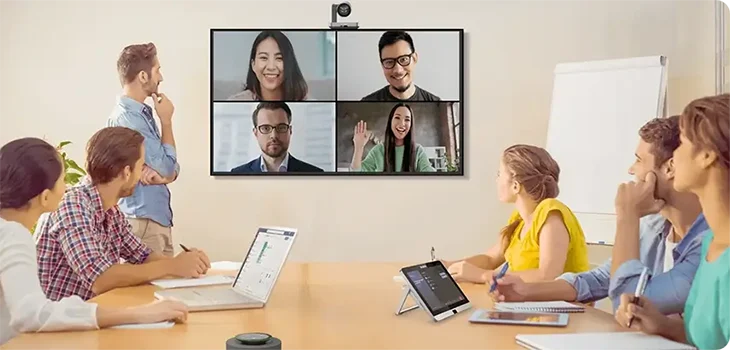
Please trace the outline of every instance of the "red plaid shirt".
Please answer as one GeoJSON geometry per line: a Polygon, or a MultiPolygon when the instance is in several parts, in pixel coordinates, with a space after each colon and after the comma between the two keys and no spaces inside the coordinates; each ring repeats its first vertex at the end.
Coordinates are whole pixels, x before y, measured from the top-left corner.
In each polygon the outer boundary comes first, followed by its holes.
{"type": "Polygon", "coordinates": [[[104,212],[100,195],[96,187],[92,185],[88,176],[77,185],[67,190],[58,209],[49,215],[37,233],[36,244],[39,267],[39,277],[43,290],[49,299],[56,301],[68,296],[75,295],[87,300],[95,296],[91,289],[93,283],[99,276],[113,265],[121,263],[121,259],[134,264],[142,264],[152,251],[133,234],[131,226],[126,218],[116,205],[104,212]]]}

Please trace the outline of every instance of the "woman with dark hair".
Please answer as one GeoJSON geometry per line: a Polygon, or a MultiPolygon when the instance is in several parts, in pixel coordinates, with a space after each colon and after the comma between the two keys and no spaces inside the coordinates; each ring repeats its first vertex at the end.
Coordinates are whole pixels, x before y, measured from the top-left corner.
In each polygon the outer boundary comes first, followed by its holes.
{"type": "Polygon", "coordinates": [[[362,157],[366,143],[371,139],[372,133],[367,130],[367,123],[360,121],[355,128],[353,140],[354,146],[353,159],[349,170],[367,172],[435,172],[423,147],[416,143],[413,130],[415,117],[411,108],[408,104],[398,103],[391,109],[385,132],[385,139],[383,143],[376,144],[368,153],[363,161],[362,157]]]}
{"type": "Polygon", "coordinates": [[[558,182],[560,173],[560,166],[545,149],[536,146],[519,144],[511,146],[503,152],[497,179],[497,191],[500,202],[513,204],[515,208],[505,226],[500,233],[500,240],[484,254],[473,256],[466,259],[443,263],[457,280],[479,283],[491,283],[494,272],[504,263],[508,263],[508,272],[530,282],[552,280],[566,272],[580,273],[590,269],[587,253],[587,246],[582,228],[571,209],[557,199],[559,192],[558,182]]]}
{"type": "Polygon", "coordinates": [[[251,48],[249,60],[249,67],[244,90],[230,97],[229,100],[248,101],[302,101],[307,99],[308,87],[299,66],[290,40],[281,31],[267,30],[261,32],[255,39],[251,48]]]}
{"type": "Polygon", "coordinates": [[[180,302],[165,301],[137,307],[118,309],[108,308],[85,302],[77,296],[65,298],[55,302],[47,299],[39,283],[36,250],[30,230],[42,214],[56,210],[65,193],[65,174],[63,165],[56,149],[44,141],[36,138],[24,138],[10,142],[0,149],[0,346],[20,332],[33,332],[96,329],[123,324],[158,322],[168,320],[184,321],[187,316],[187,307],[180,302]]]}
{"type": "MultiPolygon", "coordinates": [[[[730,93],[696,99],[686,106],[680,117],[680,144],[673,154],[674,170],[674,189],[680,192],[692,193],[697,196],[709,228],[703,236],[700,259],[681,318],[674,318],[663,315],[654,303],[644,296],[637,298],[632,294],[621,294],[620,305],[615,316],[620,325],[651,334],[656,334],[675,341],[690,344],[700,349],[721,349],[726,347],[730,340],[730,253],[730,164],[730,93]]],[[[632,184],[624,184],[617,194],[617,204],[636,206],[654,202],[654,190],[649,181],[632,184]],[[629,191],[640,195],[628,196],[629,191]]]]}

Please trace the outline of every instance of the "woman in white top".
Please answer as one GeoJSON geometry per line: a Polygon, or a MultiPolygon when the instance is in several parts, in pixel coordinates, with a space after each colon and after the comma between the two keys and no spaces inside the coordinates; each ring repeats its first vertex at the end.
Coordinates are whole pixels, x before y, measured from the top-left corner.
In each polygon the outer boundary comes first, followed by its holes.
{"type": "Polygon", "coordinates": [[[45,141],[35,138],[25,138],[13,141],[0,148],[0,228],[0,345],[4,344],[21,332],[32,332],[97,329],[121,324],[148,323],[172,320],[183,322],[187,316],[187,306],[178,302],[164,301],[141,306],[121,309],[100,307],[93,303],[88,303],[76,296],[65,298],[57,302],[48,300],[41,288],[38,276],[36,251],[30,230],[42,213],[53,211],[57,208],[65,192],[64,167],[56,149],[45,141]]]}

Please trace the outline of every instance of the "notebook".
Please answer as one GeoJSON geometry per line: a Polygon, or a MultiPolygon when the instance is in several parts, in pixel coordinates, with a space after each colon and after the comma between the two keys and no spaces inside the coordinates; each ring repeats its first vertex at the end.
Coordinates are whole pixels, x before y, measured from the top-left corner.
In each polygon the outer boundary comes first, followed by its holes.
{"type": "Polygon", "coordinates": [[[163,289],[178,288],[200,286],[231,284],[235,278],[231,276],[217,275],[212,275],[198,278],[168,279],[162,279],[151,281],[150,283],[163,289]]]}
{"type": "Polygon", "coordinates": [[[639,332],[608,332],[602,333],[526,334],[518,334],[516,337],[517,344],[528,349],[535,350],[582,350],[586,349],[597,350],[614,350],[618,349],[627,350],[693,350],[697,349],[689,345],[676,342],[654,335],[650,335],[639,332]]]}
{"type": "Polygon", "coordinates": [[[514,311],[533,312],[556,313],[575,313],[584,312],[585,307],[581,305],[576,305],[563,301],[550,301],[546,302],[499,302],[495,304],[494,309],[501,311],[514,311]]]}

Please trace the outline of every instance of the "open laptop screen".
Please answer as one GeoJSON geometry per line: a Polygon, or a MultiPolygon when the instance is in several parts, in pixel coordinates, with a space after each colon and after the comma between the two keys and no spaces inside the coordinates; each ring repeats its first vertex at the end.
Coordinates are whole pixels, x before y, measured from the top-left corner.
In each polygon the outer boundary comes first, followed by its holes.
{"type": "Polygon", "coordinates": [[[237,277],[233,284],[233,288],[259,301],[266,302],[282,268],[287,258],[295,237],[296,230],[287,228],[269,228],[261,227],[258,231],[244,261],[237,277]]]}

